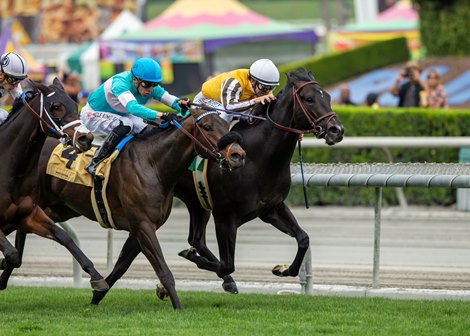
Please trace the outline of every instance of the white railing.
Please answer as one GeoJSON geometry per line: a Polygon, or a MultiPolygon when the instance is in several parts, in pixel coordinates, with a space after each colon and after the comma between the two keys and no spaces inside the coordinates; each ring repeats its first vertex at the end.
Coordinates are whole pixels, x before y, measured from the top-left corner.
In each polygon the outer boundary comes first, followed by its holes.
{"type": "MultiPolygon", "coordinates": [[[[396,137],[392,136],[380,137],[371,136],[369,137],[345,137],[342,142],[338,143],[333,147],[365,148],[382,148],[389,162],[393,161],[388,148],[396,147],[417,148],[440,148],[445,147],[449,148],[470,147],[470,137],[396,137]]],[[[374,238],[374,246],[373,275],[372,286],[377,289],[380,285],[379,276],[381,213],[382,194],[381,187],[376,187],[374,238]]],[[[299,276],[303,293],[311,293],[313,284],[311,258],[309,249],[303,263],[301,273],[299,276]]],[[[305,138],[302,142],[302,148],[328,148],[329,146],[325,144],[323,140],[312,138],[305,138]]],[[[108,272],[113,268],[112,254],[113,244],[112,240],[113,234],[112,230],[108,230],[108,243],[107,262],[108,272]]],[[[74,285],[79,286],[81,277],[80,268],[74,259],[74,285]]],[[[75,232],[72,227],[65,222],[65,224],[61,224],[67,232],[72,235],[79,245],[79,242],[75,232]]],[[[403,195],[400,188],[398,188],[398,198],[401,206],[406,206],[406,200],[403,195]]],[[[302,185],[302,180],[299,174],[295,174],[293,181],[293,185],[302,185]]],[[[422,187],[430,187],[423,182],[422,187]]],[[[380,170],[375,172],[380,175],[380,170]]],[[[469,189],[470,186],[462,186],[469,189]]],[[[361,185],[366,187],[369,185],[361,185]]],[[[413,185],[416,187],[421,185],[413,185]]]]}

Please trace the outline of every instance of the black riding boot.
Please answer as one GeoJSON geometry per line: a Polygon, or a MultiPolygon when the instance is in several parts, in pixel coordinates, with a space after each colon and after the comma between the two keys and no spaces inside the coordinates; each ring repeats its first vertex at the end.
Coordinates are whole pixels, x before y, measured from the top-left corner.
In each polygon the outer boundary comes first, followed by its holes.
{"type": "Polygon", "coordinates": [[[126,126],[121,124],[113,129],[108,135],[105,139],[101,147],[97,149],[90,163],[85,168],[88,173],[90,173],[95,179],[96,170],[97,166],[110,155],[113,151],[115,147],[124,137],[131,130],[130,126],[126,126]]]}

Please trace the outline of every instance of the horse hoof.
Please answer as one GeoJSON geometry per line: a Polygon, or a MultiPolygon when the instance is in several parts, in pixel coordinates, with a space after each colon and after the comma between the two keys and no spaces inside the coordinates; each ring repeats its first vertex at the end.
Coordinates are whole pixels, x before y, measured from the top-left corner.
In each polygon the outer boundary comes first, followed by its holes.
{"type": "Polygon", "coordinates": [[[94,291],[99,292],[107,291],[109,290],[109,286],[105,279],[101,279],[97,280],[90,280],[90,282],[91,286],[94,291]]]}
{"type": "Polygon", "coordinates": [[[91,302],[91,304],[96,305],[98,305],[102,299],[103,299],[107,292],[108,291],[98,291],[94,290],[93,292],[93,296],[91,302]]]}
{"type": "Polygon", "coordinates": [[[196,253],[196,249],[193,247],[191,247],[178,253],[178,255],[186,259],[189,259],[189,255],[194,254],[196,253]]]}
{"type": "Polygon", "coordinates": [[[163,301],[165,301],[169,300],[169,295],[166,289],[163,285],[159,283],[156,287],[156,294],[159,299],[163,301]]]}
{"type": "Polygon", "coordinates": [[[229,282],[224,282],[222,285],[224,291],[233,294],[238,294],[238,289],[236,283],[233,281],[229,282]]]}
{"type": "Polygon", "coordinates": [[[283,265],[279,265],[275,266],[272,270],[272,273],[277,276],[281,277],[288,276],[284,273],[289,269],[289,266],[285,264],[283,265]]]}

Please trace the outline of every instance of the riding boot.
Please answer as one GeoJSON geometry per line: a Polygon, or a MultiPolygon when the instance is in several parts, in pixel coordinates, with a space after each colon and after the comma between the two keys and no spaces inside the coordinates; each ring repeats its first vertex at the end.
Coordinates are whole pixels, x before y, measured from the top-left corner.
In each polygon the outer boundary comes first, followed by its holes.
{"type": "Polygon", "coordinates": [[[96,173],[97,166],[109,156],[113,151],[115,147],[125,136],[131,130],[130,126],[126,126],[121,124],[116,127],[108,134],[103,143],[101,147],[97,149],[90,163],[86,166],[85,170],[95,178],[97,178],[96,173]]]}

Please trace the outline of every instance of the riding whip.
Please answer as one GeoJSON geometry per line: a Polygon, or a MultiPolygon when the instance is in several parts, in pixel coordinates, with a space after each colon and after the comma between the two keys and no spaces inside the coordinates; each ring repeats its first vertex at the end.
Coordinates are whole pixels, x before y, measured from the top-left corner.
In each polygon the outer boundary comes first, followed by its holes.
{"type": "Polygon", "coordinates": [[[266,120],[266,118],[258,116],[253,115],[249,115],[237,112],[227,110],[223,109],[216,108],[214,107],[201,104],[193,103],[191,101],[190,105],[202,108],[203,109],[210,110],[214,110],[220,112],[225,112],[225,113],[240,117],[247,118],[249,118],[261,120],[266,120]]]}
{"type": "Polygon", "coordinates": [[[307,210],[309,207],[307,193],[307,191],[304,176],[303,164],[302,155],[301,145],[301,141],[299,138],[298,143],[299,158],[301,171],[303,190],[305,203],[307,210]]]}

